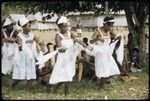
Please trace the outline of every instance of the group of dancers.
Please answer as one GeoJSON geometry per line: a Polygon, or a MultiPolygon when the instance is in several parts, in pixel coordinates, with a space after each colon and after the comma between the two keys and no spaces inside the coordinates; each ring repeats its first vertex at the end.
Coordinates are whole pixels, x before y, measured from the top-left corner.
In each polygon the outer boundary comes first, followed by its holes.
{"type": "Polygon", "coordinates": [[[33,80],[37,78],[36,67],[38,66],[39,70],[46,66],[46,62],[48,62],[52,57],[56,57],[52,72],[50,68],[48,71],[51,71],[51,76],[50,74],[48,85],[48,89],[55,88],[55,91],[62,84],[64,84],[64,92],[66,96],[68,94],[69,86],[69,82],[73,82],[73,78],[76,74],[76,64],[77,58],[82,52],[88,55],[94,57],[94,62],[93,64],[96,77],[100,80],[99,87],[102,88],[107,79],[115,75],[120,75],[120,70],[116,61],[117,60],[120,65],[122,65],[123,59],[123,38],[117,34],[113,31],[114,17],[110,16],[105,17],[103,21],[103,26],[97,28],[90,40],[88,42],[86,39],[82,40],[76,37],[74,33],[68,28],[68,20],[66,16],[61,16],[56,22],[60,30],[56,33],[55,40],[55,50],[50,52],[50,51],[44,54],[44,50],[42,42],[35,36],[36,34],[31,33],[31,23],[25,16],[18,21],[18,25],[22,27],[22,31],[18,33],[13,27],[15,23],[10,18],[6,18],[3,23],[2,34],[3,41],[2,39],[2,74],[6,75],[12,73],[13,84],[11,84],[11,88],[15,88],[18,83],[22,80],[27,80],[26,90],[29,91],[32,89],[32,84],[33,80]],[[116,59],[113,58],[114,48],[116,52],[116,59]],[[40,52],[37,52],[37,45],[41,46],[40,47],[40,52]],[[120,41],[119,45],[116,50],[116,43],[120,41]]]}

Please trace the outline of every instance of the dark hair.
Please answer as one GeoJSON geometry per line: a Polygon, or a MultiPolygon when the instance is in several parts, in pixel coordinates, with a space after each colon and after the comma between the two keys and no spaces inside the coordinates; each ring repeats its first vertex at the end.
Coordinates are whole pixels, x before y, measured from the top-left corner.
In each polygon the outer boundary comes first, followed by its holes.
{"type": "Polygon", "coordinates": [[[47,48],[49,45],[53,45],[53,43],[49,43],[51,42],[47,43],[47,48]]]}
{"type": "Polygon", "coordinates": [[[85,37],[84,36],[83,41],[87,46],[88,44],[88,39],[89,38],[85,37]]]}
{"type": "Polygon", "coordinates": [[[114,18],[113,16],[107,16],[102,20],[105,22],[111,20],[115,19],[114,18]]]}
{"type": "Polygon", "coordinates": [[[51,42],[47,43],[47,45],[53,45],[53,43],[49,43],[51,42]]]}
{"type": "Polygon", "coordinates": [[[83,42],[88,42],[88,38],[86,37],[84,37],[83,40],[83,42]]]}
{"type": "Polygon", "coordinates": [[[63,24],[64,23],[60,23],[59,25],[58,23],[58,27],[62,26],[63,24]]]}

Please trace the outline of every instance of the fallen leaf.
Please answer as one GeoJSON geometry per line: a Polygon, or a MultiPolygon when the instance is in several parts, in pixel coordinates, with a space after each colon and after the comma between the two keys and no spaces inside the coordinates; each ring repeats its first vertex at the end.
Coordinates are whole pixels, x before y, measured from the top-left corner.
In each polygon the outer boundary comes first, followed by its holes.
{"type": "Polygon", "coordinates": [[[114,94],[115,93],[118,91],[114,90],[114,94]]]}
{"type": "Polygon", "coordinates": [[[38,95],[43,95],[40,93],[38,93],[38,95]]]}
{"type": "Polygon", "coordinates": [[[9,95],[5,95],[5,97],[9,97],[9,95]]]}
{"type": "Polygon", "coordinates": [[[136,90],[133,88],[129,88],[130,92],[131,90],[134,91],[136,90]]]}
{"type": "Polygon", "coordinates": [[[17,99],[21,99],[21,97],[17,97],[17,99]]]}
{"type": "Polygon", "coordinates": [[[106,96],[103,98],[107,100],[109,98],[106,96]]]}

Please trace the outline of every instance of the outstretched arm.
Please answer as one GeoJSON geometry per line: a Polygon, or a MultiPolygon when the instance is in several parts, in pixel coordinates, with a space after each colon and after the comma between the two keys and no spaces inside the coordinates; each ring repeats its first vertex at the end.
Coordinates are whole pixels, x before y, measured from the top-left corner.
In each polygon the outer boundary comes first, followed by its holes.
{"type": "Polygon", "coordinates": [[[78,39],[76,39],[76,38],[74,34],[74,33],[71,32],[71,36],[75,42],[77,42],[83,46],[83,47],[87,48],[88,47],[82,40],[78,39]]]}

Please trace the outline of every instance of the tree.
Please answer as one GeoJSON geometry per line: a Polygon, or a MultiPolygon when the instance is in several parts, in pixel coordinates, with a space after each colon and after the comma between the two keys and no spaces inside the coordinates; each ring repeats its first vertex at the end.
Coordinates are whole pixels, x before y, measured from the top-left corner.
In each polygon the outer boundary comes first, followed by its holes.
{"type": "Polygon", "coordinates": [[[89,2],[85,1],[83,2],[8,2],[4,4],[6,5],[1,7],[4,7],[1,9],[5,11],[2,13],[2,16],[6,15],[10,9],[11,8],[13,8],[14,11],[20,11],[26,13],[35,13],[39,11],[40,12],[45,13],[49,13],[51,14],[45,17],[48,18],[48,19],[55,14],[56,14],[59,16],[63,14],[67,14],[69,12],[82,12],[80,13],[87,11],[91,11],[95,12],[95,15],[98,15],[105,12],[103,11],[106,9],[110,11],[114,11],[116,12],[122,10],[124,10],[125,11],[128,25],[129,32],[132,33],[134,40],[133,46],[137,45],[140,49],[140,64],[143,68],[145,65],[146,53],[145,46],[146,48],[145,41],[145,34],[144,29],[146,20],[148,13],[149,7],[148,2],[117,2],[119,1],[113,2],[103,2],[105,1],[89,2]],[[5,12],[7,12],[6,14],[5,12]]]}
{"type": "MultiPolygon", "coordinates": [[[[146,38],[146,34],[144,30],[146,22],[146,20],[148,16],[148,11],[149,6],[147,2],[117,2],[116,5],[120,6],[118,7],[124,10],[126,14],[126,17],[128,25],[129,32],[131,33],[133,37],[133,41],[132,46],[135,47],[133,46],[138,46],[140,51],[139,52],[140,55],[139,62],[140,60],[139,64],[141,67],[145,67],[146,65],[146,43],[145,45],[146,38]]],[[[117,11],[117,6],[113,6],[116,7],[116,8],[113,9],[117,11]]]]}
{"type": "Polygon", "coordinates": [[[25,7],[21,5],[15,5],[15,3],[13,2],[3,2],[2,5],[2,11],[1,9],[2,13],[1,12],[2,16],[1,14],[2,20],[7,17],[11,14],[13,13],[20,14],[24,14],[25,12],[26,7],[25,7]]]}

